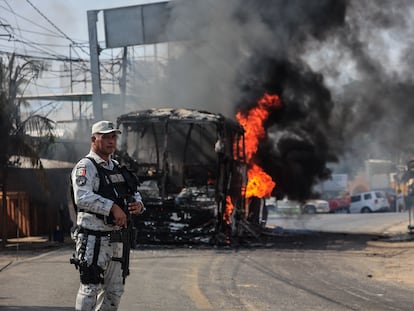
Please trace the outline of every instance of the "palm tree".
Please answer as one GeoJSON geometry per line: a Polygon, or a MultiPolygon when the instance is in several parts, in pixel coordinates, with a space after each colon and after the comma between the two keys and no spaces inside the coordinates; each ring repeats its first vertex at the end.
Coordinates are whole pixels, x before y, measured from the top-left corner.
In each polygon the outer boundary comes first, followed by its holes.
{"type": "Polygon", "coordinates": [[[42,168],[42,164],[38,153],[54,141],[53,130],[54,123],[49,119],[39,115],[30,115],[22,120],[20,112],[20,106],[26,104],[18,99],[16,95],[22,95],[24,91],[33,80],[35,80],[43,69],[42,63],[29,60],[17,61],[15,55],[13,54],[6,58],[0,58],[0,168],[0,185],[2,193],[1,207],[2,231],[2,245],[4,246],[7,242],[7,205],[6,196],[8,185],[8,175],[10,167],[18,167],[21,163],[22,156],[30,159],[32,166],[42,168]],[[35,139],[32,137],[38,137],[41,139],[35,139]]]}

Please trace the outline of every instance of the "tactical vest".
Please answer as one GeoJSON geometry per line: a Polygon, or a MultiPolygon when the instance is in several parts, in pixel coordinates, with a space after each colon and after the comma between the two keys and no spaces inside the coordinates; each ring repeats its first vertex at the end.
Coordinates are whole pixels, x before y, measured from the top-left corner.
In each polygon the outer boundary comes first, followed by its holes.
{"type": "MultiPolygon", "coordinates": [[[[123,208],[122,200],[129,197],[134,194],[129,190],[131,189],[128,185],[126,178],[123,173],[121,169],[115,162],[113,170],[106,169],[97,163],[94,159],[90,157],[85,157],[88,159],[94,164],[97,170],[99,179],[99,186],[98,190],[93,192],[107,199],[111,200],[115,202],[123,208]]],[[[104,215],[87,211],[81,208],[77,211],[93,214],[100,219],[104,219],[104,215]]]]}
{"type": "Polygon", "coordinates": [[[126,197],[130,194],[127,182],[121,171],[120,167],[114,163],[114,167],[113,170],[106,169],[100,165],[91,157],[86,158],[90,159],[97,169],[98,175],[100,181],[98,190],[93,192],[100,195],[105,198],[115,201],[120,198],[126,197]]]}

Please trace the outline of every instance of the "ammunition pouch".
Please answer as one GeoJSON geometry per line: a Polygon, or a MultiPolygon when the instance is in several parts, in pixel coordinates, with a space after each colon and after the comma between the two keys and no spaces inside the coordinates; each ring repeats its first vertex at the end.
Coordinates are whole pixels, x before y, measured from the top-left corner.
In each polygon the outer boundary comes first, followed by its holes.
{"type": "Polygon", "coordinates": [[[104,270],[96,264],[93,264],[89,266],[87,266],[85,261],[85,264],[81,263],[79,267],[80,275],[80,282],[83,284],[103,284],[104,282],[103,274],[104,270]]]}
{"type": "Polygon", "coordinates": [[[93,265],[88,266],[86,261],[73,257],[74,258],[70,258],[70,263],[75,265],[75,267],[80,273],[80,282],[83,284],[97,284],[102,283],[103,285],[104,281],[103,274],[104,270],[96,264],[91,264],[93,265]]]}
{"type": "Polygon", "coordinates": [[[132,193],[135,192],[140,184],[139,180],[135,174],[125,166],[120,166],[120,169],[121,173],[125,179],[129,189],[130,189],[132,193]]]}

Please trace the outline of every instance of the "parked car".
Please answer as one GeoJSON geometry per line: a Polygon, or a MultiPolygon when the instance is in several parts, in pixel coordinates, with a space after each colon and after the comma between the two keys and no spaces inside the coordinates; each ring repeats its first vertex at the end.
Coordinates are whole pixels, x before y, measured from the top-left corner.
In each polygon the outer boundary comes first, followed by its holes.
{"type": "Polygon", "coordinates": [[[347,198],[340,197],[342,198],[336,198],[330,199],[328,200],[329,206],[329,212],[332,213],[350,213],[349,204],[346,199],[347,198]]]}
{"type": "Polygon", "coordinates": [[[297,201],[293,200],[289,200],[285,198],[285,199],[276,201],[276,209],[277,213],[281,214],[290,215],[298,215],[302,213],[301,204],[297,201]]]}
{"type": "Polygon", "coordinates": [[[265,199],[265,203],[266,209],[267,209],[269,213],[275,213],[277,210],[277,198],[275,197],[270,197],[265,199]]]}
{"type": "Polygon", "coordinates": [[[329,213],[329,205],[328,201],[319,199],[312,199],[308,200],[303,203],[295,200],[289,200],[286,198],[282,200],[278,200],[275,198],[270,198],[266,199],[266,208],[271,212],[275,212],[280,214],[293,215],[306,214],[325,213],[329,213]]]}
{"type": "Polygon", "coordinates": [[[308,200],[301,206],[302,212],[302,213],[306,214],[325,213],[329,213],[330,211],[329,205],[328,201],[324,200],[316,199],[312,199],[314,200],[308,200]]]}
{"type": "Polygon", "coordinates": [[[385,192],[381,191],[368,191],[370,192],[365,192],[357,194],[351,195],[350,213],[359,213],[382,212],[387,212],[391,211],[389,202],[385,192]]]}

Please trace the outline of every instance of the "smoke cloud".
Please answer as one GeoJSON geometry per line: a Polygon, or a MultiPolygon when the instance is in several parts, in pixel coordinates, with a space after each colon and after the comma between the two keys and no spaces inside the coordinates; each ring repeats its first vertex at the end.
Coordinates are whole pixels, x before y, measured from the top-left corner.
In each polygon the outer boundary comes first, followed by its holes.
{"type": "Polygon", "coordinates": [[[272,113],[266,125],[268,135],[260,144],[256,159],[277,183],[276,195],[287,195],[293,199],[302,199],[311,195],[312,184],[329,177],[331,168],[336,172],[352,174],[363,167],[364,160],[370,158],[405,161],[414,151],[410,133],[414,130],[411,120],[413,81],[411,64],[414,60],[412,52],[414,3],[408,0],[383,1],[353,0],[326,0],[314,1],[292,0],[242,0],[204,0],[200,1],[172,1],[171,21],[168,32],[182,34],[193,39],[180,44],[181,56],[164,69],[165,77],[157,86],[157,103],[170,106],[203,109],[233,117],[237,111],[248,111],[265,92],[277,94],[281,97],[283,108],[272,113]]]}

